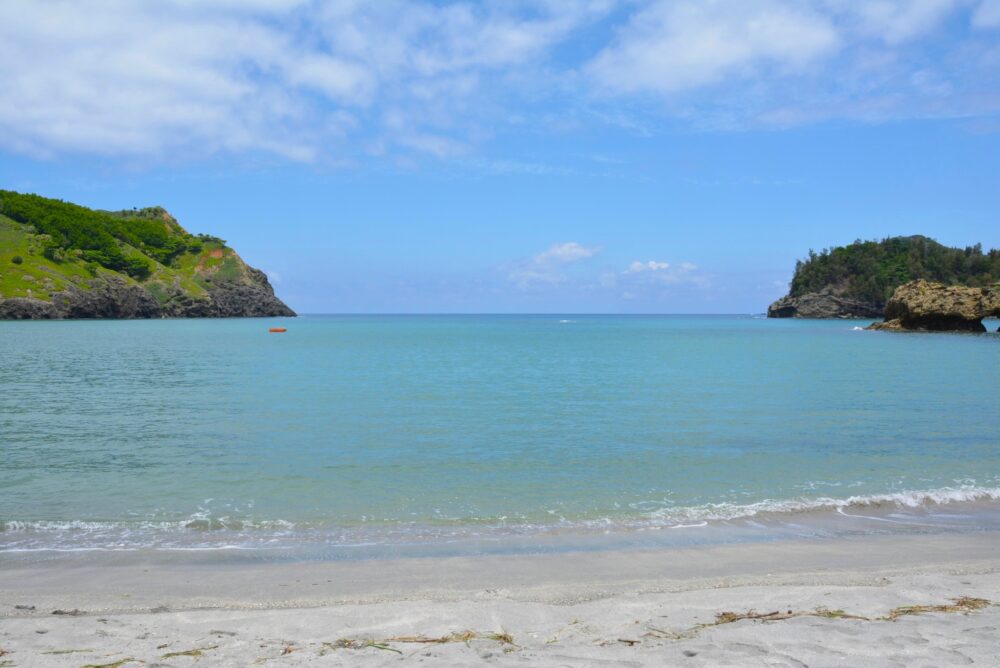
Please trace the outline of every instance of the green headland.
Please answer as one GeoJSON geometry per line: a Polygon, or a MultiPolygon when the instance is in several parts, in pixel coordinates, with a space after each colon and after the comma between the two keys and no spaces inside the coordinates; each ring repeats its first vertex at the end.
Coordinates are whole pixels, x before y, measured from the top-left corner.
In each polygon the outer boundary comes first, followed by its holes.
{"type": "Polygon", "coordinates": [[[92,209],[36,195],[0,190],[0,318],[121,318],[287,316],[295,313],[276,297],[264,273],[247,265],[222,239],[205,234],[191,235],[161,206],[112,212],[92,209]]]}
{"type": "Polygon", "coordinates": [[[947,247],[928,237],[916,235],[905,237],[892,237],[877,241],[856,241],[849,245],[826,249],[818,253],[810,250],[807,258],[797,262],[788,295],[773,303],[768,310],[769,317],[859,318],[882,317],[888,300],[899,286],[920,279],[948,286],[987,287],[1000,281],[1000,250],[995,249],[984,252],[979,244],[962,248],[947,247]]]}

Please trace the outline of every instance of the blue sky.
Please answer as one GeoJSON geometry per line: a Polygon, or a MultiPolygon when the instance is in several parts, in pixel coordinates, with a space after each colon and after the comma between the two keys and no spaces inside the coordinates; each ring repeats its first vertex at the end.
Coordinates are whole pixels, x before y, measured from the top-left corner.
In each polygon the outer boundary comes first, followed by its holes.
{"type": "Polygon", "coordinates": [[[861,239],[920,232],[949,244],[1000,247],[1000,0],[684,0],[467,3],[416,1],[342,2],[201,0],[33,2],[8,0],[0,5],[0,185],[108,209],[163,204],[191,231],[222,235],[252,264],[267,271],[279,295],[300,312],[759,312],[784,292],[796,260],[808,251],[861,239]]]}

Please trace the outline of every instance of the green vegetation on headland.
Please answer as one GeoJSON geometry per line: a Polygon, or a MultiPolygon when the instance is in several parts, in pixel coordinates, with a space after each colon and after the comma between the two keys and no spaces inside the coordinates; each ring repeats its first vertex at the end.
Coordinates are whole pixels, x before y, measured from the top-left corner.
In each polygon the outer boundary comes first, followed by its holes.
{"type": "Polygon", "coordinates": [[[834,288],[840,296],[862,300],[885,303],[899,285],[913,280],[924,279],[948,285],[984,287],[1000,280],[1000,250],[993,249],[984,254],[980,244],[962,249],[947,247],[927,237],[917,236],[887,238],[880,241],[857,241],[847,246],[826,249],[818,254],[810,250],[808,260],[797,262],[790,288],[790,296],[797,297],[829,287],[834,288]]]}
{"type": "Polygon", "coordinates": [[[896,288],[911,281],[923,279],[946,285],[984,287],[1000,281],[1000,251],[994,249],[984,253],[979,244],[963,248],[947,247],[927,237],[917,236],[887,238],[880,241],[856,241],[850,245],[826,249],[819,253],[810,250],[807,260],[797,262],[788,295],[771,305],[767,313],[773,317],[879,317],[896,288]]]}
{"type": "Polygon", "coordinates": [[[94,210],[57,200],[0,189],[0,318],[244,316],[294,314],[275,296],[263,273],[250,267],[219,238],[208,235],[191,235],[161,206],[112,212],[94,210]]]}

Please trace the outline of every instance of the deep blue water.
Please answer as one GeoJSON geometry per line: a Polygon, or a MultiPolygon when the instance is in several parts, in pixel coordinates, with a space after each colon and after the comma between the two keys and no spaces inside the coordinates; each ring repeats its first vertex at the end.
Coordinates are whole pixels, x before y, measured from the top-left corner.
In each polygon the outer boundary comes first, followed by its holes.
{"type": "Polygon", "coordinates": [[[1000,498],[1000,335],[892,334],[857,330],[867,322],[775,320],[736,316],[311,316],[285,320],[220,320],[0,322],[0,550],[322,546],[332,556],[351,546],[430,545],[476,540],[504,549],[531,549],[533,537],[609,534],[627,542],[637,533],[683,525],[705,537],[722,527],[789,527],[811,512],[837,516],[871,512],[924,525],[975,507],[977,527],[1000,498]],[[267,333],[277,323],[288,327],[286,334],[267,333]]]}

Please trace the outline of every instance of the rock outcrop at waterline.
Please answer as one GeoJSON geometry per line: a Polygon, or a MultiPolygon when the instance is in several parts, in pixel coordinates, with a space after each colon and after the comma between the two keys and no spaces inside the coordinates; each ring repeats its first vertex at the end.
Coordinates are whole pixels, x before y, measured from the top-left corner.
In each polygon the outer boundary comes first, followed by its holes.
{"type": "Polygon", "coordinates": [[[788,295],[773,303],[768,310],[768,317],[831,318],[863,318],[882,317],[887,302],[896,288],[912,280],[924,279],[948,285],[988,286],[1000,280],[1000,250],[995,249],[984,252],[980,244],[961,248],[949,248],[921,235],[893,237],[877,241],[857,241],[845,246],[830,248],[818,253],[810,250],[807,258],[797,262],[788,295]]]}
{"type": "Polygon", "coordinates": [[[896,289],[885,307],[885,321],[871,325],[869,329],[900,331],[944,331],[985,332],[986,328],[981,322],[983,318],[1000,316],[1000,284],[981,288],[949,286],[924,280],[917,280],[905,284],[896,289]]]}
{"type": "Polygon", "coordinates": [[[116,319],[182,317],[244,317],[295,316],[294,312],[276,297],[265,273],[246,264],[222,239],[207,234],[191,235],[161,206],[115,212],[95,210],[54,199],[0,190],[0,319],[116,319]]]}
{"type": "Polygon", "coordinates": [[[826,290],[815,293],[808,293],[797,297],[785,296],[771,304],[768,308],[767,315],[771,318],[858,318],[881,317],[883,312],[882,304],[859,300],[837,295],[830,291],[826,290]]]}
{"type": "Polygon", "coordinates": [[[0,319],[16,320],[39,319],[132,319],[202,317],[245,317],[296,316],[295,312],[276,297],[263,272],[247,267],[246,280],[221,281],[206,290],[203,298],[194,298],[180,290],[168,294],[162,304],[150,291],[139,285],[129,285],[124,279],[114,276],[103,276],[92,279],[83,287],[72,285],[62,291],[52,293],[50,301],[27,297],[0,299],[0,319]]]}

